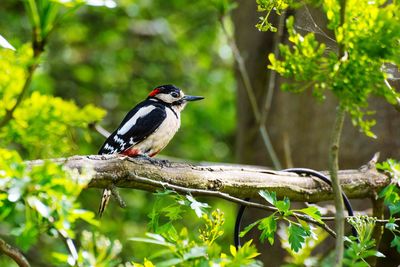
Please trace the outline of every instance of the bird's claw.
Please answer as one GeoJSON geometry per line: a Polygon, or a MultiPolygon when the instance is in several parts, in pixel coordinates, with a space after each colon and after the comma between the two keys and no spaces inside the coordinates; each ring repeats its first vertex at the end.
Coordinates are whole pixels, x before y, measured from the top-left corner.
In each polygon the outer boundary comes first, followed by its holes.
{"type": "Polygon", "coordinates": [[[125,202],[122,198],[118,191],[117,187],[113,184],[112,185],[109,189],[111,190],[112,195],[114,198],[118,203],[121,208],[125,208],[126,207],[126,203],[125,202]]]}

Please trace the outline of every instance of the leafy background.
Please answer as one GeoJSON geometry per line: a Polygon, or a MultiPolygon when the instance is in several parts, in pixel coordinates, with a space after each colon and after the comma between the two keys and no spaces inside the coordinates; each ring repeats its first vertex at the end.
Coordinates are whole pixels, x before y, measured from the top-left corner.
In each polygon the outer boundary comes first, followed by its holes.
{"type": "MultiPolygon", "coordinates": [[[[187,93],[205,96],[206,100],[189,106],[183,114],[181,130],[161,155],[194,160],[221,161],[228,162],[233,160],[233,147],[235,123],[235,83],[232,68],[233,62],[231,52],[220,32],[215,4],[208,1],[198,1],[183,8],[183,1],[122,1],[114,8],[84,5],[73,14],[66,16],[61,24],[52,32],[38,69],[35,73],[27,98],[15,113],[15,118],[0,132],[1,146],[11,149],[17,149],[24,160],[42,158],[66,157],[77,154],[96,154],[104,139],[101,135],[88,129],[88,123],[97,122],[110,132],[115,128],[128,110],[145,97],[154,87],[164,84],[175,84],[187,93]]],[[[22,1],[5,0],[0,3],[0,32],[18,51],[0,49],[0,82],[1,112],[13,105],[15,97],[20,91],[26,78],[25,70],[32,55],[29,43],[31,39],[31,26],[22,1]]],[[[142,235],[147,230],[148,217],[155,199],[151,194],[133,190],[120,190],[129,207],[122,211],[113,202],[98,227],[85,224],[81,221],[77,222],[76,229],[87,229],[100,232],[112,240],[118,239],[124,246],[121,255],[122,260],[141,260],[148,255],[149,245],[126,241],[130,237],[142,235]]],[[[19,244],[24,243],[29,255],[35,253],[39,246],[54,247],[56,251],[64,251],[64,244],[50,239],[32,232],[33,236],[23,235],[19,244]]],[[[86,210],[97,211],[100,194],[97,190],[88,190],[78,198],[86,210]]],[[[24,220],[23,213],[11,220],[16,224],[2,225],[0,232],[4,233],[24,220]]],[[[234,212],[235,206],[223,202],[215,202],[212,207],[219,207],[227,213],[234,212]]],[[[33,263],[45,267],[50,256],[50,249],[33,263]]],[[[229,234],[233,229],[233,220],[228,216],[225,226],[229,234]]],[[[186,216],[185,224],[192,228],[194,223],[190,218],[192,214],[186,216]]],[[[0,265],[11,264],[6,258],[0,257],[0,265]]],[[[231,235],[225,235],[227,245],[232,243],[231,235]]],[[[29,227],[22,226],[21,231],[28,232],[35,226],[29,227]]],[[[28,195],[34,193],[28,190],[23,192],[28,195]]],[[[87,233],[82,236],[90,240],[87,233]]],[[[62,14],[68,9],[62,8],[62,14]]]]}

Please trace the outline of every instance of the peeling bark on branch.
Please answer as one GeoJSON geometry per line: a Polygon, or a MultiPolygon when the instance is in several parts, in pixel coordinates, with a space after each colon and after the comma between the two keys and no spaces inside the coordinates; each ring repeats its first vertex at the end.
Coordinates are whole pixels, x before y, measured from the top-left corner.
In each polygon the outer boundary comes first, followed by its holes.
{"type": "MultiPolygon", "coordinates": [[[[258,199],[258,192],[263,189],[276,192],[278,197],[288,196],[292,201],[311,202],[325,201],[333,199],[332,190],[328,185],[312,177],[303,177],[296,174],[269,170],[254,166],[234,165],[199,165],[171,162],[163,160],[140,158],[129,158],[124,156],[110,155],[94,156],[76,156],[64,159],[57,159],[51,160],[69,168],[81,170],[87,168],[94,169],[95,175],[87,187],[102,188],[110,187],[113,183],[116,187],[139,189],[149,191],[154,191],[160,188],[162,183],[166,183],[188,188],[222,192],[234,197],[241,198],[249,197],[258,199]],[[147,178],[160,183],[148,183],[138,177],[147,178]]],[[[389,178],[373,169],[366,170],[344,170],[339,172],[339,179],[343,190],[349,198],[372,198],[377,191],[389,184],[389,178]]],[[[29,162],[32,165],[43,164],[41,160],[29,162]]],[[[201,191],[196,195],[202,195],[201,191]]]]}

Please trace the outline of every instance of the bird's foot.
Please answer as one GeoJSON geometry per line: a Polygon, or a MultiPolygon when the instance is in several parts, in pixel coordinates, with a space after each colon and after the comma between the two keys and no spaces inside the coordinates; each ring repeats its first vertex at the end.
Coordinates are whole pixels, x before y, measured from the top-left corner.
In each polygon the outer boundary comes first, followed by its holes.
{"type": "Polygon", "coordinates": [[[125,208],[126,207],[126,203],[125,202],[122,198],[118,191],[117,187],[113,184],[112,185],[109,189],[111,190],[112,195],[114,198],[118,203],[121,208],[125,208]]]}
{"type": "Polygon", "coordinates": [[[170,165],[170,162],[167,160],[153,158],[148,156],[149,155],[144,154],[143,155],[139,155],[136,157],[141,158],[146,160],[150,163],[154,165],[161,166],[159,167],[164,167],[170,165]]]}

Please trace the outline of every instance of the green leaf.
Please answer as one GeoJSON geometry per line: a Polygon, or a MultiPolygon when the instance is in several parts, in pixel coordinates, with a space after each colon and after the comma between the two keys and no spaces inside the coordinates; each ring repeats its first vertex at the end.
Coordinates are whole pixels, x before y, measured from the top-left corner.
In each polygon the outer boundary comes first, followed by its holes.
{"type": "Polygon", "coordinates": [[[395,229],[399,226],[395,223],[386,223],[385,225],[385,229],[386,227],[387,229],[392,231],[397,230],[395,229]]]}
{"type": "Polygon", "coordinates": [[[270,203],[270,204],[275,206],[275,204],[277,201],[276,194],[275,192],[271,192],[271,194],[269,191],[265,190],[261,190],[260,192],[259,190],[259,195],[265,199],[266,201],[270,203]]]}
{"type": "Polygon", "coordinates": [[[166,241],[165,238],[158,234],[146,233],[146,235],[150,238],[136,238],[138,237],[129,238],[128,240],[137,242],[141,242],[155,244],[168,247],[174,247],[175,245],[166,241]]]}
{"type": "Polygon", "coordinates": [[[321,219],[321,214],[317,207],[313,206],[309,206],[309,207],[298,210],[298,211],[306,214],[315,220],[321,223],[323,223],[323,221],[321,219]]]}
{"type": "Polygon", "coordinates": [[[261,220],[258,220],[256,221],[251,224],[247,226],[246,226],[244,230],[240,232],[240,237],[241,237],[245,236],[248,232],[258,224],[259,224],[261,220]]]}
{"type": "Polygon", "coordinates": [[[305,238],[309,236],[311,236],[310,235],[307,230],[302,227],[297,225],[293,223],[290,223],[288,229],[289,236],[288,240],[292,250],[296,252],[298,252],[302,247],[305,241],[305,238]]]}
{"type": "Polygon", "coordinates": [[[185,211],[182,207],[181,205],[173,205],[175,204],[162,208],[162,210],[161,211],[165,213],[165,215],[168,219],[173,220],[171,221],[177,220],[182,218],[181,214],[185,211]]]}
{"type": "Polygon", "coordinates": [[[395,247],[398,253],[400,253],[400,236],[395,235],[393,240],[392,240],[390,244],[392,246],[390,247],[395,247]]]}
{"type": "Polygon", "coordinates": [[[90,6],[101,7],[114,8],[118,5],[117,4],[114,0],[53,0],[51,1],[57,2],[68,7],[73,7],[79,5],[83,4],[82,3],[90,6]]]}
{"type": "Polygon", "coordinates": [[[189,251],[183,255],[183,258],[186,260],[202,257],[205,257],[207,255],[206,250],[207,252],[207,247],[203,246],[196,246],[192,248],[189,251]]]}
{"type": "Polygon", "coordinates": [[[284,214],[286,216],[291,214],[291,211],[289,211],[290,205],[290,200],[286,197],[284,197],[284,200],[282,200],[276,201],[275,206],[281,214],[284,214]]]}
{"type": "Polygon", "coordinates": [[[203,214],[205,209],[210,207],[209,206],[207,203],[203,203],[198,201],[190,195],[187,195],[186,197],[188,201],[189,199],[190,204],[190,208],[194,210],[197,216],[197,217],[201,218],[203,214]]]}
{"type": "Polygon", "coordinates": [[[274,242],[274,236],[277,229],[276,216],[273,214],[261,220],[258,226],[258,229],[262,231],[260,236],[260,240],[263,242],[264,242],[266,238],[272,246],[274,242]]]}
{"type": "Polygon", "coordinates": [[[45,218],[47,218],[50,216],[51,210],[51,209],[40,201],[37,197],[32,196],[27,198],[27,201],[30,207],[36,210],[39,214],[45,218]]]}

